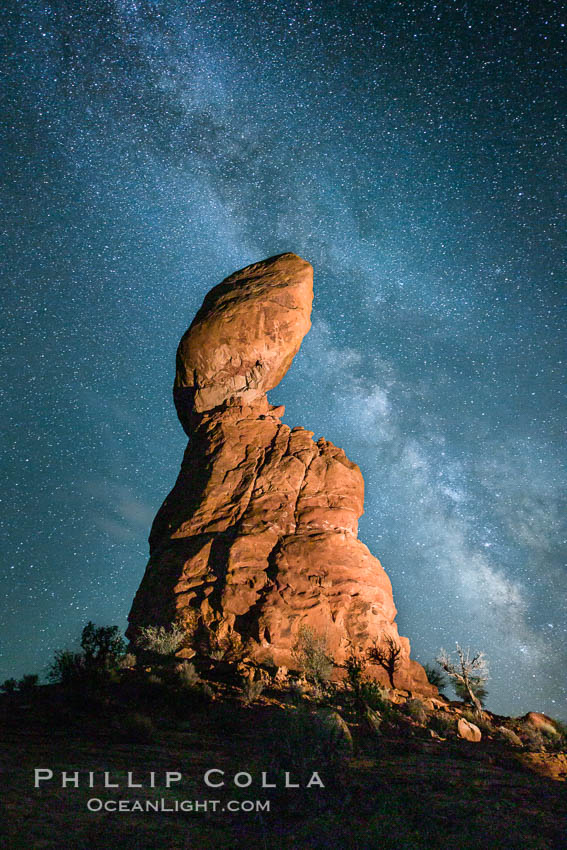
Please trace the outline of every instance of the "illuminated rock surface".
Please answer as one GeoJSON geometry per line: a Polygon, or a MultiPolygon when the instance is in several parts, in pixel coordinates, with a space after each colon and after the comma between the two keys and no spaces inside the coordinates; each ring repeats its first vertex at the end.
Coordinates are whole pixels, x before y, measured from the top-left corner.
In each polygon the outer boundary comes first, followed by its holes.
{"type": "MultiPolygon", "coordinates": [[[[211,290],[178,348],[174,397],[179,417],[190,438],[176,484],[158,512],[150,533],[150,559],[130,614],[129,636],[134,637],[138,626],[182,622],[192,634],[192,648],[180,654],[205,653],[215,648],[240,648],[253,662],[297,668],[291,652],[302,624],[325,636],[335,662],[342,665],[352,646],[364,651],[388,635],[402,648],[395,686],[425,693],[434,693],[420,665],[409,659],[409,641],[397,634],[391,583],[380,563],[357,537],[358,518],[363,514],[364,483],[360,470],[340,449],[324,439],[313,442],[313,432],[281,423],[283,408],[270,405],[265,394],[283,379],[309,328],[314,279],[311,265],[294,254],[283,254],[239,271],[211,290]]],[[[375,665],[371,673],[390,685],[386,671],[375,665]]]]}

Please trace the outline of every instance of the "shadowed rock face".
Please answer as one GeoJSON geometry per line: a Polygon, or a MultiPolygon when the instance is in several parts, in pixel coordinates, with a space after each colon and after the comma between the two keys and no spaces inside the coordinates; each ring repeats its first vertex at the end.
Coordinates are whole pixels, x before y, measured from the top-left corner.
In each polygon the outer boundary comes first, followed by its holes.
{"type": "MultiPolygon", "coordinates": [[[[211,290],[178,348],[174,396],[179,417],[190,438],[177,482],[157,514],[150,535],[150,559],[130,614],[129,637],[142,625],[182,622],[193,635],[193,653],[228,644],[242,647],[253,661],[294,667],[291,651],[302,624],[326,635],[330,652],[338,663],[343,663],[351,645],[365,649],[389,635],[402,649],[399,669],[395,674],[395,686],[432,694],[422,667],[409,659],[409,641],[397,634],[391,584],[380,563],[357,538],[358,519],[363,512],[364,483],[358,466],[348,459],[343,450],[299,427],[291,429],[279,420],[285,409],[269,405],[266,393],[282,379],[310,326],[313,270],[310,264],[293,254],[284,254],[242,269],[211,290]]],[[[391,684],[383,668],[372,670],[386,684],[391,684]]]]}

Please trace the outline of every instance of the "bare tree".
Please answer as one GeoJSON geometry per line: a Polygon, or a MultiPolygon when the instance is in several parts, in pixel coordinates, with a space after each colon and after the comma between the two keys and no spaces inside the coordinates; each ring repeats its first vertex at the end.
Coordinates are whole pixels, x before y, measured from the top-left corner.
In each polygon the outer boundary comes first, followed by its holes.
{"type": "Polygon", "coordinates": [[[450,654],[441,649],[436,661],[448,675],[452,679],[464,689],[477,714],[482,716],[482,705],[475,693],[475,689],[485,684],[489,677],[488,672],[488,663],[482,651],[472,655],[469,649],[463,650],[457,642],[456,654],[457,659],[453,660],[450,654]]]}
{"type": "Polygon", "coordinates": [[[394,674],[400,669],[402,648],[390,635],[383,635],[379,646],[376,638],[373,642],[373,646],[368,650],[368,657],[371,662],[379,664],[388,674],[390,682],[392,688],[395,688],[394,679],[394,674]]]}

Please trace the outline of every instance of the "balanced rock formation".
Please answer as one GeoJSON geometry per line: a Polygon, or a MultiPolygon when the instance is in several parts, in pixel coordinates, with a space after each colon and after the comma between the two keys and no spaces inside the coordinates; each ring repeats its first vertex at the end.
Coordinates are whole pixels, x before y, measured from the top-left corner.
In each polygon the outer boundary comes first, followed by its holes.
{"type": "MultiPolygon", "coordinates": [[[[156,516],[150,535],[150,560],[130,613],[128,635],[134,639],[139,626],[180,623],[187,632],[186,646],[177,654],[189,656],[230,649],[256,663],[298,668],[293,650],[302,626],[326,637],[328,650],[339,666],[353,648],[363,652],[388,640],[401,650],[393,677],[395,686],[422,693],[435,693],[420,665],[409,658],[409,641],[397,634],[391,584],[378,560],[357,537],[358,519],[363,512],[364,483],[359,469],[342,450],[323,438],[314,443],[312,432],[280,422],[285,408],[268,404],[266,391],[276,386],[287,371],[310,325],[314,270],[304,259],[289,253],[254,264],[232,275],[210,291],[178,348],[174,398],[179,418],[189,437],[178,480],[156,516]]],[[[378,664],[371,671],[388,686],[393,680],[378,664]]]]}

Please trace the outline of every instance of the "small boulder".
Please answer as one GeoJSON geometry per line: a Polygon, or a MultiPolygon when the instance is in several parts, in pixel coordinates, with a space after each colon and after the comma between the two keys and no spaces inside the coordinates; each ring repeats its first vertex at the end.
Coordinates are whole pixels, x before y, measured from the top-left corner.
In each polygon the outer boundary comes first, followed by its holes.
{"type": "Polygon", "coordinates": [[[508,742],[514,746],[521,748],[523,747],[523,743],[517,734],[512,730],[504,726],[500,726],[497,730],[501,738],[505,739],[508,742]]]}
{"type": "Polygon", "coordinates": [[[482,734],[480,730],[476,725],[462,717],[458,719],[457,730],[458,736],[463,739],[472,742],[478,742],[482,739],[482,734]]]}

